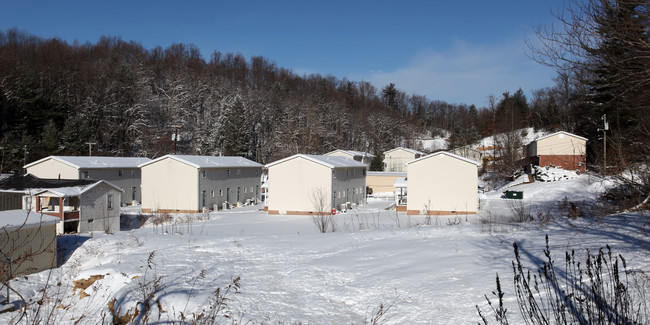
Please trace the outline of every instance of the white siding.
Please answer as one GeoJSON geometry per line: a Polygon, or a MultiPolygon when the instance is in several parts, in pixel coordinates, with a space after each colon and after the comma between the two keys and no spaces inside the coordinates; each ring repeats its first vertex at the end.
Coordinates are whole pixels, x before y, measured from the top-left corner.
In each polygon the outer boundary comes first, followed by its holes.
{"type": "Polygon", "coordinates": [[[409,164],[407,173],[408,181],[408,192],[407,211],[419,211],[426,210],[433,211],[452,212],[459,211],[476,212],[478,204],[477,190],[478,184],[477,165],[445,154],[438,154],[429,156],[409,164]]]}

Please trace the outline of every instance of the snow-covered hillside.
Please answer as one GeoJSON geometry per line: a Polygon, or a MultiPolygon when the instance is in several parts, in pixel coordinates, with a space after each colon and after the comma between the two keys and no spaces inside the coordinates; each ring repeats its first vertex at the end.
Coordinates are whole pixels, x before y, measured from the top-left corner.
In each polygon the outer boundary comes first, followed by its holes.
{"type": "MultiPolygon", "coordinates": [[[[96,233],[91,236],[67,236],[67,242],[76,240],[82,243],[58,269],[12,280],[12,286],[29,301],[27,320],[32,321],[37,308],[42,307],[39,317],[53,316],[44,323],[71,324],[95,324],[112,320],[109,303],[122,314],[132,313],[139,301],[150,307],[148,322],[190,319],[206,310],[214,300],[216,288],[225,288],[236,279],[240,290],[226,293],[226,305],[219,315],[230,314],[232,319],[216,318],[222,323],[246,323],[362,324],[369,322],[383,304],[385,315],[379,319],[386,324],[474,324],[480,321],[474,305],[488,311],[484,296],[495,290],[495,274],[500,274],[511,324],[520,323],[511,279],[512,243],[517,242],[523,253],[525,263],[534,268],[543,256],[544,236],[549,235],[553,254],[560,261],[566,249],[596,249],[607,244],[626,258],[629,269],[650,273],[649,218],[647,213],[625,214],[596,219],[588,217],[569,219],[561,206],[562,201],[578,202],[585,211],[610,183],[585,173],[574,178],[514,186],[510,189],[525,192],[523,200],[505,200],[500,190],[481,194],[481,215],[434,219],[426,226],[424,216],[410,216],[385,209],[391,201],[374,200],[359,209],[336,216],[338,228],[334,233],[319,234],[308,216],[270,216],[255,207],[245,207],[211,214],[203,220],[187,221],[186,216],[179,215],[176,222],[155,226],[151,223],[143,227],[110,235],[96,233]],[[530,213],[535,219],[537,210],[552,213],[553,219],[547,226],[535,221],[492,226],[486,220],[511,218],[514,201],[532,207],[530,213]],[[42,290],[47,284],[46,299],[41,301],[42,290]]],[[[0,322],[10,323],[19,317],[18,311],[0,315],[0,322]]],[[[12,293],[12,302],[19,299],[12,293]]]]}
{"type": "MultiPolygon", "coordinates": [[[[442,136],[431,138],[423,137],[416,140],[416,149],[419,148],[424,151],[429,152],[433,152],[447,149],[449,144],[449,138],[452,134],[447,131],[439,131],[445,134],[442,136]]],[[[538,138],[550,134],[550,132],[540,130],[536,131],[531,127],[514,131],[521,137],[521,141],[523,145],[527,145],[538,138]]],[[[469,145],[470,148],[481,151],[490,151],[494,146],[494,142],[495,138],[502,138],[503,134],[498,134],[495,136],[491,136],[483,138],[469,145]]]]}

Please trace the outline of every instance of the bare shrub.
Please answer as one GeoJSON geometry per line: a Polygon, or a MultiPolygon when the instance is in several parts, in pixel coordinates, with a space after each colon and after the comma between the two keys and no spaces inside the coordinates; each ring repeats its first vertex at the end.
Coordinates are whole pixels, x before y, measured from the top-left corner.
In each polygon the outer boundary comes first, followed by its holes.
{"type": "MultiPolygon", "coordinates": [[[[204,325],[221,324],[220,317],[228,319],[232,319],[232,313],[228,307],[229,295],[239,293],[240,287],[240,277],[236,277],[230,284],[223,288],[219,287],[214,291],[207,306],[197,313],[193,313],[191,317],[187,317],[181,313],[181,320],[190,324],[204,325]]],[[[232,322],[236,324],[238,322],[232,322]]]]}
{"type": "Polygon", "coordinates": [[[154,260],[156,251],[152,251],[149,255],[146,265],[144,269],[143,275],[136,279],[134,290],[128,291],[124,296],[133,295],[137,301],[135,307],[123,311],[121,302],[125,301],[124,297],[121,299],[114,299],[107,303],[113,319],[113,324],[125,324],[130,323],[141,324],[145,324],[149,323],[151,315],[150,314],[155,305],[158,310],[158,320],[160,319],[162,308],[161,302],[158,296],[166,287],[163,276],[158,275],[156,271],[156,264],[154,260]]]}
{"type": "Polygon", "coordinates": [[[382,303],[376,308],[372,310],[370,317],[366,319],[366,324],[375,325],[385,324],[389,320],[387,316],[390,309],[395,305],[396,301],[393,301],[387,304],[382,303]]]}
{"type": "Polygon", "coordinates": [[[327,231],[335,232],[337,229],[336,221],[333,214],[331,210],[331,203],[328,194],[321,188],[317,188],[312,193],[312,204],[315,211],[311,212],[311,217],[312,221],[317,228],[319,232],[324,233],[329,232],[327,231]]]}
{"type": "Polygon", "coordinates": [[[348,217],[349,221],[344,221],[344,229],[347,231],[359,231],[371,229],[377,230],[382,229],[383,225],[380,219],[379,213],[365,213],[357,211],[348,217]]]}
{"type": "MultiPolygon", "coordinates": [[[[536,273],[528,270],[522,264],[518,245],[513,243],[515,259],[512,263],[515,292],[520,313],[526,324],[647,324],[650,320],[650,311],[646,294],[648,290],[647,276],[642,272],[633,272],[627,269],[626,262],[622,255],[613,254],[609,246],[600,249],[596,254],[592,254],[587,250],[584,265],[579,261],[574,250],[565,253],[565,267],[563,272],[557,272],[550,251],[548,237],[546,235],[546,245],[544,250],[545,260],[536,273]]],[[[492,293],[499,302],[498,308],[493,305],[489,298],[485,296],[498,324],[509,324],[506,315],[507,309],[504,305],[504,294],[500,287],[499,275],[497,275],[497,291],[492,293]]],[[[480,308],[476,306],[483,323],[488,324],[487,318],[481,313],[480,308]]]]}
{"type": "Polygon", "coordinates": [[[533,220],[533,218],[529,208],[522,200],[514,199],[506,199],[509,208],[510,216],[510,221],[516,223],[523,223],[528,222],[533,220]]]}
{"type": "Polygon", "coordinates": [[[455,217],[451,219],[447,219],[447,223],[446,221],[447,226],[451,226],[460,225],[462,222],[462,218],[458,216],[453,216],[455,217]]]}
{"type": "Polygon", "coordinates": [[[155,215],[150,218],[149,217],[150,222],[154,225],[154,232],[158,232],[158,227],[160,227],[163,233],[167,232],[167,230],[166,226],[172,222],[173,218],[171,214],[167,213],[161,213],[155,215]]]}

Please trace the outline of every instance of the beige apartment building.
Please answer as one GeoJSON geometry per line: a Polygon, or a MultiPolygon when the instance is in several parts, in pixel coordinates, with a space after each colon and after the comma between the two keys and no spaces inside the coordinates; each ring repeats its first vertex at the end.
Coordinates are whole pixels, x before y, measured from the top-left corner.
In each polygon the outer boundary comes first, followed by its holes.
{"type": "Polygon", "coordinates": [[[425,153],[416,150],[400,147],[398,147],[384,152],[384,171],[391,172],[406,172],[406,163],[410,161],[414,160],[426,155],[425,153]]]}
{"type": "Polygon", "coordinates": [[[365,194],[367,165],[352,159],[335,156],[298,154],[266,165],[268,169],[268,178],[269,196],[267,205],[269,214],[300,214],[329,213],[333,209],[340,209],[358,205],[365,204],[365,194]]]}
{"type": "Polygon", "coordinates": [[[260,192],[262,165],[242,157],[226,157],[183,155],[167,155],[140,165],[142,172],[142,211],[146,213],[155,212],[193,213],[224,208],[224,203],[227,208],[248,203],[256,203],[260,197],[260,192]]]}
{"type": "Polygon", "coordinates": [[[407,163],[407,214],[433,214],[438,215],[475,214],[478,210],[478,172],[479,162],[444,151],[425,156],[407,163]]]}

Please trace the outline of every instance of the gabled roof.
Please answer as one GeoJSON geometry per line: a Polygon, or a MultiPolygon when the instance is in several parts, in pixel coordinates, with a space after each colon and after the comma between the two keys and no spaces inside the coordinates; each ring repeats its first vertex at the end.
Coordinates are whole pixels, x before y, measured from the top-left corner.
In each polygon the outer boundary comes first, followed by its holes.
{"type": "Polygon", "coordinates": [[[78,196],[100,185],[101,184],[105,184],[114,189],[121,192],[124,192],[124,190],[109,182],[101,180],[88,185],[71,186],[67,187],[61,187],[42,189],[35,191],[33,195],[41,194],[47,192],[54,194],[59,197],[69,197],[78,196]]]}
{"type": "Polygon", "coordinates": [[[401,177],[405,177],[407,176],[407,172],[405,171],[395,172],[397,171],[368,171],[367,175],[370,176],[390,176],[401,177]]]}
{"type": "Polygon", "coordinates": [[[57,223],[60,219],[57,217],[43,214],[26,210],[8,210],[4,211],[0,211],[0,228],[4,230],[10,231],[21,228],[30,228],[39,225],[52,224],[57,223]]]}
{"type": "Polygon", "coordinates": [[[166,155],[139,165],[138,167],[142,167],[166,159],[172,159],[188,165],[198,169],[201,168],[233,168],[256,167],[264,167],[260,164],[245,158],[236,156],[211,156],[189,155],[166,155]]]}
{"type": "Polygon", "coordinates": [[[356,156],[365,157],[363,156],[370,157],[376,157],[373,154],[359,151],[351,150],[350,150],[337,149],[330,152],[323,154],[326,156],[330,155],[334,153],[339,152],[347,154],[352,156],[356,156]]]}
{"type": "Polygon", "coordinates": [[[408,180],[407,177],[397,177],[393,185],[393,187],[398,188],[406,188],[408,184],[408,180]]]}
{"type": "Polygon", "coordinates": [[[444,151],[440,151],[408,162],[407,161],[406,165],[436,156],[441,155],[443,155],[458,159],[465,162],[478,166],[482,165],[478,162],[471,159],[460,156],[449,152],[444,151]]]}
{"type": "Polygon", "coordinates": [[[559,134],[563,134],[568,136],[571,137],[577,138],[586,141],[588,141],[588,139],[571,133],[563,131],[559,131],[545,136],[540,137],[534,140],[533,142],[537,141],[554,136],[559,134]]]}
{"type": "Polygon", "coordinates": [[[270,167],[284,162],[293,159],[298,158],[302,158],[322,165],[332,169],[335,168],[350,168],[359,167],[368,168],[368,165],[349,158],[337,156],[313,155],[301,154],[297,154],[268,164],[264,167],[270,167]]]}
{"type": "Polygon", "coordinates": [[[14,175],[0,181],[0,189],[11,190],[37,189],[52,188],[79,186],[87,186],[96,182],[93,180],[83,179],[77,180],[55,179],[42,179],[27,173],[26,175],[14,175]]]}
{"type": "Polygon", "coordinates": [[[151,160],[151,159],[144,157],[113,157],[91,156],[49,156],[31,163],[24,166],[25,169],[41,163],[50,159],[52,159],[78,169],[93,169],[116,168],[136,168],[141,164],[151,160]]]}
{"type": "Polygon", "coordinates": [[[417,150],[401,147],[397,147],[390,150],[384,152],[384,155],[393,151],[400,150],[400,149],[411,153],[415,155],[415,154],[426,155],[425,153],[417,150]]]}

